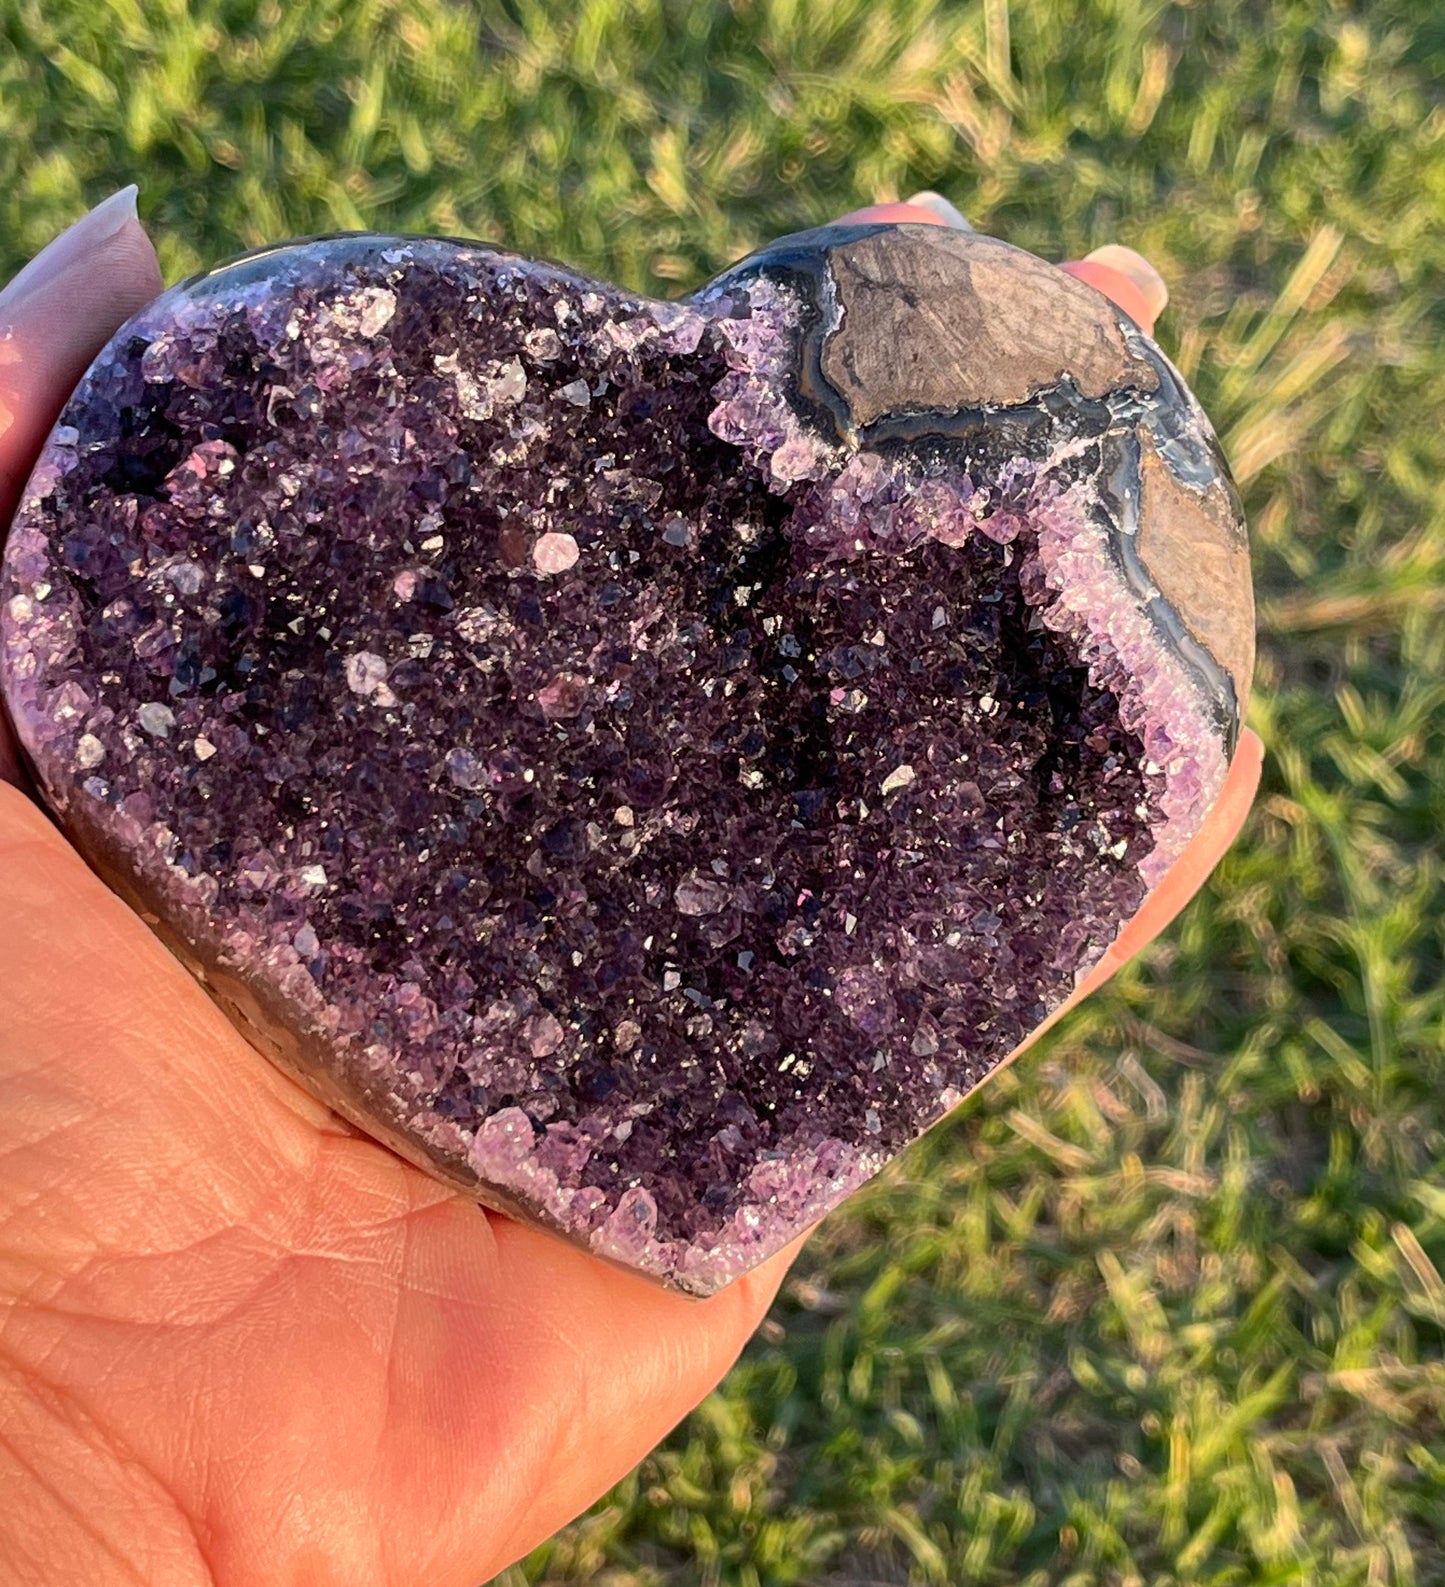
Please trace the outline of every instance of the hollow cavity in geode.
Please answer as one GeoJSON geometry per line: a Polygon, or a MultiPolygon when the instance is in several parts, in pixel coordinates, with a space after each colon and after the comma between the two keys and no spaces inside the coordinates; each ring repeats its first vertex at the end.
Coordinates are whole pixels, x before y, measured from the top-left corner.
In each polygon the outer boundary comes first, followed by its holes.
{"type": "Polygon", "coordinates": [[[958,1100],[1065,998],[1198,826],[1224,775],[1231,700],[1118,550],[1130,492],[1117,481],[1147,379],[1120,400],[1045,397],[1014,423],[902,420],[870,440],[824,422],[803,366],[830,307],[795,265],[738,271],[687,305],[660,305],[479,247],[357,237],[274,250],[173,291],[124,328],[84,381],[44,454],[10,541],[0,599],[4,690],[42,789],[84,852],[157,926],[259,1044],[359,1122],[444,1177],[678,1287],[706,1294],[783,1245],[958,1100]]]}

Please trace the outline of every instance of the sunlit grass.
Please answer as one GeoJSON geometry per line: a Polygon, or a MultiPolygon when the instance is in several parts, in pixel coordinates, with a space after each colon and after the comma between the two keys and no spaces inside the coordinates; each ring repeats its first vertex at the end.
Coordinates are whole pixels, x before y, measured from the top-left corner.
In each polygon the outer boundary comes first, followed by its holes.
{"type": "Polygon", "coordinates": [[[1254,525],[1263,643],[1253,721],[1271,751],[1262,798],[1245,838],[1168,940],[829,1224],[807,1253],[773,1321],[720,1391],[600,1507],[506,1581],[652,1587],[974,1583],[1010,1587],[1445,1583],[1445,1001],[1439,837],[1445,818],[1445,29],[1435,2],[988,0],[576,0],[478,5],[432,0],[0,0],[0,266],[9,271],[86,203],[135,178],[170,275],[282,236],[358,226],[478,234],[661,292],[682,290],[756,243],[872,199],[938,186],[985,228],[1059,259],[1117,239],[1150,253],[1175,289],[1160,333],[1218,421],[1254,525]]]}

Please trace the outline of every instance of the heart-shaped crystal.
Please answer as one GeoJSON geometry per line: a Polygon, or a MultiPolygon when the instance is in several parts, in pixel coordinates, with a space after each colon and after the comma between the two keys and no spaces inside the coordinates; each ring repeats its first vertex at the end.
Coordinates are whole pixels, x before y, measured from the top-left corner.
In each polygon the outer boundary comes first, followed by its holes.
{"type": "Polygon", "coordinates": [[[689,1292],[709,1293],[802,1231],[959,1100],[1065,998],[1196,830],[1222,782],[1253,654],[1244,528],[1207,423],[1158,348],[1094,290],[1016,248],[942,227],[852,225],[785,238],[682,303],[655,302],[478,245],[371,235],[328,239],[257,253],[169,292],[120,331],[84,380],[46,448],[9,541],[0,596],[5,694],[44,795],[91,863],[148,917],[257,1045],[363,1127],[446,1180],[689,1292]]]}

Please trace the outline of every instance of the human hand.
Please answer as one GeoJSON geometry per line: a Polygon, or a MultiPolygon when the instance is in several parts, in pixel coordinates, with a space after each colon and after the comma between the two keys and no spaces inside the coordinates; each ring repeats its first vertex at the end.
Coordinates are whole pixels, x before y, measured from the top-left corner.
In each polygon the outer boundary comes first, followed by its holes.
{"type": "MultiPolygon", "coordinates": [[[[253,1052],[138,918],[107,891],[17,786],[0,786],[0,1494],[0,1584],[143,1583],[148,1587],[314,1587],[331,1582],[474,1587],[551,1533],[631,1467],[721,1376],[765,1311],[795,1250],[787,1251],[707,1302],[675,1297],[537,1231],[476,1208],[338,1120],[253,1052]]],[[[41,440],[86,363],[120,322],[160,288],[153,250],[120,195],[47,251],[0,298],[0,523],[6,522],[41,440]]],[[[1198,887],[1244,818],[1259,758],[1242,751],[1211,820],[1096,974],[1144,944],[1198,887]]],[[[0,774],[19,781],[13,746],[0,723],[0,774]]]]}

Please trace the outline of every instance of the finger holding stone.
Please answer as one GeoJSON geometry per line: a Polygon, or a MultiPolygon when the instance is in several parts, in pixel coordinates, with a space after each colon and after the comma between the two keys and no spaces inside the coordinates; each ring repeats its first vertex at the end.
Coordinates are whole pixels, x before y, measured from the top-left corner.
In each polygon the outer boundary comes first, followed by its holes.
{"type": "Polygon", "coordinates": [[[1148,260],[1134,250],[1118,244],[1109,244],[1094,250],[1082,260],[1064,262],[1060,268],[1101,292],[1132,318],[1147,333],[1152,333],[1155,322],[1169,302],[1168,288],[1162,276],[1148,260]]]}
{"type": "Polygon", "coordinates": [[[903,202],[892,202],[866,206],[841,216],[834,224],[840,225],[865,224],[923,224],[943,226],[950,223],[934,209],[915,200],[903,202]]]}
{"type": "MultiPolygon", "coordinates": [[[[155,252],[137,217],[134,185],[112,195],[51,243],[0,292],[0,525],[8,524],[35,458],[71,390],[104,343],[125,320],[157,294],[163,285],[155,252]]],[[[23,785],[25,779],[8,725],[0,715],[0,780],[23,785]]]]}

